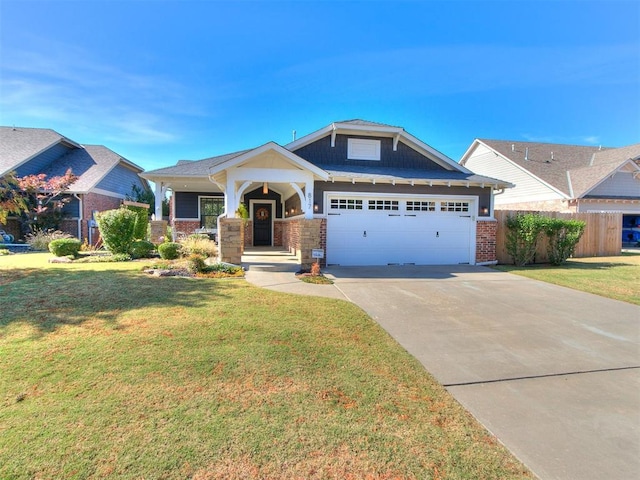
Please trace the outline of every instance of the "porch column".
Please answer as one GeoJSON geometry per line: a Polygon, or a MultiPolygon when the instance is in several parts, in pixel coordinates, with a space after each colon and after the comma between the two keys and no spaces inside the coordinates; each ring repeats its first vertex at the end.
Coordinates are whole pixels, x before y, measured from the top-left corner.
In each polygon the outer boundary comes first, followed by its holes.
{"type": "Polygon", "coordinates": [[[166,190],[162,182],[155,182],[155,203],[154,207],[155,220],[161,221],[163,216],[162,211],[162,203],[166,190]]]}
{"type": "Polygon", "coordinates": [[[314,195],[314,184],[313,180],[306,182],[305,187],[305,202],[303,203],[305,212],[305,219],[313,219],[314,213],[314,208],[313,210],[314,202],[313,203],[314,195]]]}

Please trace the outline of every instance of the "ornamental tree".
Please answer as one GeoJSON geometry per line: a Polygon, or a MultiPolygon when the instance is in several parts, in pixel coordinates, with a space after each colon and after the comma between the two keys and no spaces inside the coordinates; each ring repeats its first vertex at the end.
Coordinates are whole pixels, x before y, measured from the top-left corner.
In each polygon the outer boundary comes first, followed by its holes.
{"type": "Polygon", "coordinates": [[[78,178],[69,168],[64,175],[47,178],[45,173],[30,175],[17,179],[18,189],[27,207],[22,213],[21,218],[22,229],[23,233],[30,233],[34,227],[43,230],[59,228],[63,216],[63,208],[72,198],[63,194],[78,178]]]}

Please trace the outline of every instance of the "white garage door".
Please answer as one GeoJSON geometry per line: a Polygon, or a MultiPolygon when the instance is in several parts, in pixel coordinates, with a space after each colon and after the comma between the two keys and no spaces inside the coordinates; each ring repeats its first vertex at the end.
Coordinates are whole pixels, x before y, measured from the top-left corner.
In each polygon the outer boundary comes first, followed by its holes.
{"type": "Polygon", "coordinates": [[[475,219],[473,199],[408,197],[359,197],[344,195],[328,196],[329,206],[327,220],[327,263],[342,265],[375,265],[406,264],[429,265],[471,263],[475,254],[475,219]]]}

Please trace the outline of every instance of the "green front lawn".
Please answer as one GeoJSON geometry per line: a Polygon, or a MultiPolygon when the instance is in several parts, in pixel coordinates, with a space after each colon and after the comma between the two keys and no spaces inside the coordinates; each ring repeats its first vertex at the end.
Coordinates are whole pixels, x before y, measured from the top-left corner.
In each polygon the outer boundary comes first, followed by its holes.
{"type": "Polygon", "coordinates": [[[46,265],[47,254],[26,254],[0,258],[0,478],[339,478],[500,479],[531,478],[530,474],[393,340],[357,306],[336,300],[287,295],[251,287],[242,279],[154,278],[140,272],[141,263],[46,265]]]}
{"type": "Polygon", "coordinates": [[[640,305],[640,255],[634,252],[615,257],[575,258],[569,260],[564,266],[536,265],[521,267],[509,265],[499,265],[495,267],[500,270],[559,285],[635,304],[640,305]]]}

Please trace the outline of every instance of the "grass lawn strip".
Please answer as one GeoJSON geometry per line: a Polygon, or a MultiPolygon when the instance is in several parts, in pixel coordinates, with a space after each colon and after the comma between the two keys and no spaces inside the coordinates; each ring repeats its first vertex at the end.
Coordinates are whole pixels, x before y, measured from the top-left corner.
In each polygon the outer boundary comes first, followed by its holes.
{"type": "Polygon", "coordinates": [[[319,478],[407,478],[502,479],[531,478],[530,474],[394,341],[362,311],[348,302],[281,294],[252,287],[243,280],[146,277],[135,263],[64,265],[46,265],[46,253],[0,257],[0,459],[0,478],[319,478]]]}
{"type": "Polygon", "coordinates": [[[578,258],[571,259],[564,265],[556,267],[549,265],[532,265],[524,267],[517,267],[510,265],[499,265],[495,267],[500,270],[543,281],[634,304],[640,305],[640,254],[630,253],[615,257],[578,258]]]}

